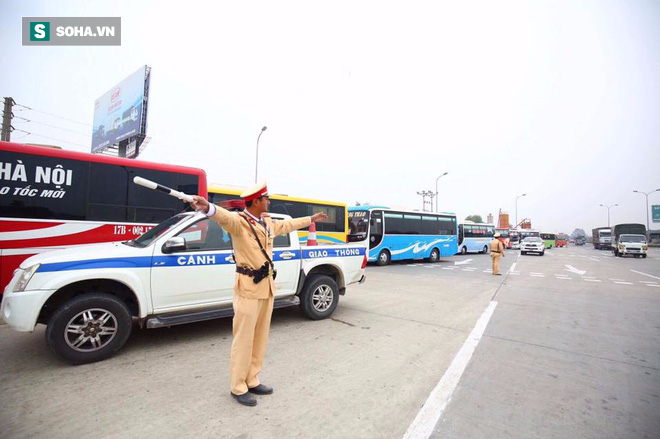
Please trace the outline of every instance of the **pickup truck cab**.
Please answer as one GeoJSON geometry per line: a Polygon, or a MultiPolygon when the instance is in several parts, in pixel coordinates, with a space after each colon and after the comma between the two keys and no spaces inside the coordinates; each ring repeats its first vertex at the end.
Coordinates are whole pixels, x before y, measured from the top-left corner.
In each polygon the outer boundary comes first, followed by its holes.
{"type": "MultiPolygon", "coordinates": [[[[106,359],[120,350],[130,335],[134,319],[141,327],[156,328],[217,318],[234,316],[232,304],[235,269],[230,237],[218,224],[201,213],[190,212],[175,215],[134,240],[90,245],[39,254],[25,260],[15,272],[4,293],[0,314],[5,322],[18,331],[33,331],[38,323],[46,324],[46,342],[56,356],[73,364],[87,363],[106,359]]],[[[301,247],[296,231],[274,239],[273,261],[277,270],[275,307],[298,305],[304,315],[312,319],[322,319],[331,315],[337,307],[339,296],[345,293],[347,286],[365,281],[366,249],[359,245],[336,245],[301,247]]],[[[288,216],[271,214],[276,221],[288,216]]]]}

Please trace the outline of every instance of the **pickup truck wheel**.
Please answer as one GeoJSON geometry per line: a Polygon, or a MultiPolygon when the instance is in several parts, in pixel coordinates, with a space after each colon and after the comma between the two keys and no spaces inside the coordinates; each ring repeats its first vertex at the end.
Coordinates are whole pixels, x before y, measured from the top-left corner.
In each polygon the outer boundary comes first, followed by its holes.
{"type": "Polygon", "coordinates": [[[434,263],[438,261],[440,257],[438,249],[434,248],[432,251],[430,256],[429,259],[430,262],[434,263]]]}
{"type": "Polygon", "coordinates": [[[647,256],[648,255],[644,254],[643,253],[642,258],[647,258],[647,256]]]}
{"type": "Polygon", "coordinates": [[[50,318],[45,335],[48,346],[57,357],[72,364],[84,364],[103,360],[109,358],[121,349],[129,337],[132,327],[131,313],[125,303],[110,294],[98,293],[88,293],[74,298],[63,304],[50,318]]]}
{"type": "Polygon", "coordinates": [[[377,265],[382,266],[384,266],[389,265],[391,257],[390,258],[390,253],[386,250],[382,250],[379,254],[377,261],[377,265]]]}
{"type": "Polygon", "coordinates": [[[304,315],[311,319],[316,320],[324,319],[331,315],[337,307],[339,298],[338,287],[335,281],[331,277],[324,275],[314,275],[308,279],[300,296],[300,308],[304,315]]]}

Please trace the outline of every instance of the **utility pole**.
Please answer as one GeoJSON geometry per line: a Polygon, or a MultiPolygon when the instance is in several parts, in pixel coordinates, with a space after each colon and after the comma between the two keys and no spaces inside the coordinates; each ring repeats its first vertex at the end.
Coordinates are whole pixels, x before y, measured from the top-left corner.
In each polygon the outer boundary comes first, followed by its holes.
{"type": "Polygon", "coordinates": [[[421,196],[422,196],[423,202],[423,207],[422,211],[424,212],[428,211],[426,209],[427,200],[426,202],[426,197],[430,197],[430,201],[427,202],[430,203],[430,211],[433,211],[433,198],[435,197],[435,193],[432,191],[418,191],[417,194],[421,196]]]}
{"type": "Polygon", "coordinates": [[[4,104],[2,124],[2,130],[0,140],[5,141],[10,141],[11,133],[13,131],[13,127],[11,125],[11,121],[13,117],[12,109],[15,102],[12,97],[4,97],[4,104]]]}

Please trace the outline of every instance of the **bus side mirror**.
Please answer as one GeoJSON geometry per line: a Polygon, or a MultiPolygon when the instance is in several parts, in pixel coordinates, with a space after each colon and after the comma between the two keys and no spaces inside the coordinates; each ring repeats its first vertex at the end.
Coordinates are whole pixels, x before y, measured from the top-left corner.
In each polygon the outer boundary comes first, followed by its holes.
{"type": "Polygon", "coordinates": [[[174,237],[167,240],[163,246],[162,251],[164,253],[174,253],[172,252],[182,251],[187,249],[187,245],[184,237],[174,237]]]}

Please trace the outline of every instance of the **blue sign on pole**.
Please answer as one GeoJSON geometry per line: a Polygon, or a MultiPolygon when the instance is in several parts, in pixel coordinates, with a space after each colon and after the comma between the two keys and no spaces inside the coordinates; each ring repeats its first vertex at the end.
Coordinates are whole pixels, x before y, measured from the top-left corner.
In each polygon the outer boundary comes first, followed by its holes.
{"type": "Polygon", "coordinates": [[[652,208],[652,221],[655,222],[660,222],[660,205],[653,205],[652,208]]]}

